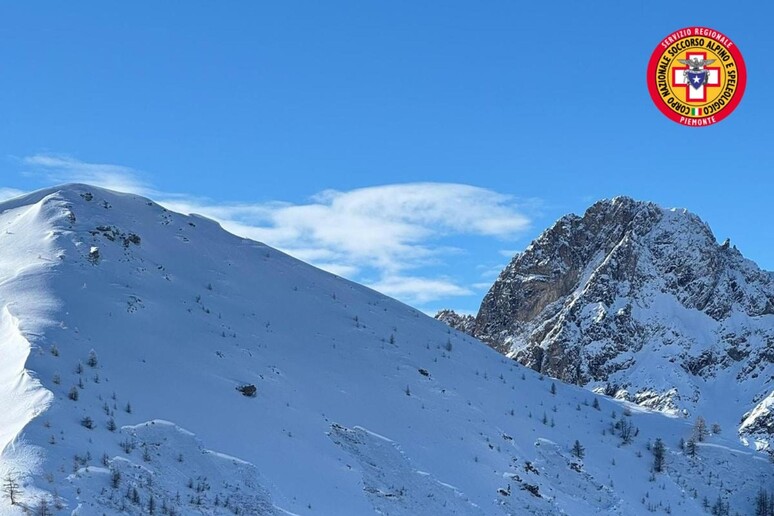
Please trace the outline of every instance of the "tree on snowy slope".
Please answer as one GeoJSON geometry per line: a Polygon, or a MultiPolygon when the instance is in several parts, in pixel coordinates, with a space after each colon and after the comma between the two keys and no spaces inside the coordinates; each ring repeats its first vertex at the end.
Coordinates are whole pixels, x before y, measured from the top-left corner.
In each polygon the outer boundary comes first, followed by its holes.
{"type": "Polygon", "coordinates": [[[585,449],[578,440],[575,440],[575,442],[571,450],[571,453],[575,456],[580,459],[583,459],[585,455],[585,449]]]}
{"type": "Polygon", "coordinates": [[[694,439],[699,442],[702,442],[706,440],[708,433],[707,425],[706,422],[702,416],[697,416],[694,426],[694,439]]]}
{"type": "Polygon", "coordinates": [[[20,492],[20,487],[13,474],[10,471],[6,476],[3,481],[2,488],[4,494],[9,498],[11,505],[16,505],[17,501],[17,497],[20,492]]]}
{"type": "Polygon", "coordinates": [[[665,448],[663,442],[661,438],[657,438],[652,448],[654,459],[653,468],[655,472],[662,472],[664,468],[665,448]]]}

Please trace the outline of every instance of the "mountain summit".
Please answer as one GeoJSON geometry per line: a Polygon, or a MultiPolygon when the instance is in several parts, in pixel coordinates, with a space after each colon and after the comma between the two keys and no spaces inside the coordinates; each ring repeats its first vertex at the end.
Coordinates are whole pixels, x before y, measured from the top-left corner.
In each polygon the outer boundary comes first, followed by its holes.
{"type": "Polygon", "coordinates": [[[508,515],[702,513],[703,501],[749,513],[760,488],[770,489],[774,478],[771,465],[743,447],[733,433],[705,427],[700,420],[670,417],[556,381],[511,361],[486,345],[392,299],[298,261],[263,244],[231,235],[210,219],[174,213],[145,198],[82,185],[64,185],[0,203],[0,515],[45,514],[87,516],[108,514],[217,515],[508,515]]]}
{"type": "MultiPolygon", "coordinates": [[[[772,395],[774,381],[774,278],[745,258],[728,240],[719,244],[708,225],[687,210],[664,209],[652,203],[620,197],[595,203],[581,216],[567,214],[512,259],[485,296],[474,322],[461,319],[460,325],[471,334],[527,366],[554,377],[649,407],[674,413],[701,414],[719,420],[765,448],[774,430],[772,395]]],[[[454,314],[445,313],[441,318],[454,322],[454,314]]]]}

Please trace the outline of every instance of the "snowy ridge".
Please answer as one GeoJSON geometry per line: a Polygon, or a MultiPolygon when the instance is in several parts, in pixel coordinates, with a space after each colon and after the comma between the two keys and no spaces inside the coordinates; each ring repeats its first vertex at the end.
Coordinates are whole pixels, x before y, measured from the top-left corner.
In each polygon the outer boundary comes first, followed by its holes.
{"type": "Polygon", "coordinates": [[[49,210],[44,200],[30,202],[29,197],[9,202],[0,217],[0,446],[0,453],[11,460],[0,462],[0,476],[5,477],[11,470],[35,471],[41,460],[40,448],[18,437],[25,426],[48,407],[52,400],[52,394],[41,385],[35,373],[26,369],[25,365],[37,336],[50,322],[49,315],[57,306],[49,297],[42,278],[56,261],[53,233],[46,222],[58,215],[49,210]],[[23,312],[31,314],[35,317],[23,324],[15,314],[23,312]]]}
{"type": "Polygon", "coordinates": [[[2,319],[3,336],[11,335],[15,359],[1,362],[0,411],[14,444],[2,450],[0,466],[20,484],[15,506],[0,492],[0,514],[18,515],[30,510],[85,516],[105,514],[256,514],[339,515],[387,514],[600,514],[703,513],[702,498],[719,499],[744,513],[753,505],[756,491],[774,481],[770,463],[751,459],[732,431],[707,435],[695,457],[687,455],[678,442],[691,436],[692,419],[668,417],[552,380],[517,364],[476,340],[387,297],[304,264],[262,244],[231,235],[209,220],[172,213],[147,199],[82,185],[66,185],[0,204],[0,303],[14,317],[2,319]],[[668,451],[667,470],[655,475],[649,445],[661,437],[668,451]],[[571,452],[576,439],[584,446],[582,459],[571,452]],[[621,428],[636,429],[624,443],[621,428]]]}

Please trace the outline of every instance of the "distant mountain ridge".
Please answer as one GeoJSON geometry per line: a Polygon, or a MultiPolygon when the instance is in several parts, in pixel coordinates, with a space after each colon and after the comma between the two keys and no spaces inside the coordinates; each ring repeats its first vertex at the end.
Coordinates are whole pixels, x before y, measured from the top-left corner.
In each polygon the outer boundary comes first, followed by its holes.
{"type": "Polygon", "coordinates": [[[476,317],[472,315],[466,314],[461,315],[450,309],[446,309],[438,312],[435,316],[436,319],[459,331],[472,335],[475,329],[476,317]]]}
{"type": "Polygon", "coordinates": [[[624,196],[595,203],[581,216],[567,214],[512,259],[486,294],[474,322],[446,311],[437,318],[480,339],[506,355],[537,371],[659,410],[717,413],[723,422],[760,447],[768,447],[774,428],[771,399],[774,389],[774,282],[772,275],[744,257],[728,240],[719,245],[708,225],[687,210],[666,209],[624,196]]]}

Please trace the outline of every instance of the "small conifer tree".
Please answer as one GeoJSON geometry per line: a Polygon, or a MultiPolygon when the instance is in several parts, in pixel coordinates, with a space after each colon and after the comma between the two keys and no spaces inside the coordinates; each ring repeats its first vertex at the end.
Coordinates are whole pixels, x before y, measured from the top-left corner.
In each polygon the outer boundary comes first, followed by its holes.
{"type": "Polygon", "coordinates": [[[662,472],[664,468],[665,454],[665,447],[661,438],[657,438],[654,443],[652,447],[652,451],[654,459],[653,466],[653,470],[658,473],[662,472]]]}
{"type": "Polygon", "coordinates": [[[571,453],[575,456],[580,459],[583,459],[585,455],[585,449],[578,440],[575,440],[574,444],[571,450],[571,453]]]}

